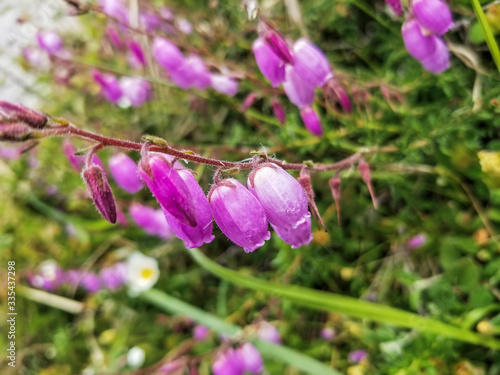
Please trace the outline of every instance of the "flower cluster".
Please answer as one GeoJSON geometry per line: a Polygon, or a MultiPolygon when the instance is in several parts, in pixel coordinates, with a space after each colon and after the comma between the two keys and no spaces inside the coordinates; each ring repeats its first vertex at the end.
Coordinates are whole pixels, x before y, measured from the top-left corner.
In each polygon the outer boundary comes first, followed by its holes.
{"type": "Polygon", "coordinates": [[[127,258],[126,262],[119,262],[107,267],[102,267],[98,273],[88,270],[71,269],[67,270],[62,269],[55,261],[49,260],[44,262],[38,267],[37,271],[28,275],[28,280],[32,286],[50,291],[56,291],[66,286],[67,287],[75,288],[79,287],[89,293],[94,293],[104,290],[114,291],[124,286],[127,286],[131,295],[136,295],[151,288],[157,282],[159,275],[159,270],[157,261],[153,258],[144,255],[138,252],[134,252],[127,258]]]}
{"type": "Polygon", "coordinates": [[[352,110],[348,96],[343,88],[334,77],[334,74],[324,53],[315,45],[306,39],[299,39],[292,46],[274,29],[262,21],[260,35],[254,42],[252,48],[258,66],[261,72],[270,82],[273,87],[277,87],[282,84],[285,92],[291,102],[299,108],[302,119],[307,129],[315,136],[321,136],[323,132],[319,117],[312,107],[314,102],[315,88],[321,88],[326,98],[331,98],[338,101],[348,113],[352,110]]]}
{"type": "Polygon", "coordinates": [[[450,62],[449,52],[446,44],[441,36],[448,32],[453,25],[451,12],[447,4],[441,0],[415,0],[411,2],[409,15],[402,27],[402,34],[404,43],[406,48],[411,55],[420,62],[425,69],[435,74],[441,73],[450,67],[450,62]]]}

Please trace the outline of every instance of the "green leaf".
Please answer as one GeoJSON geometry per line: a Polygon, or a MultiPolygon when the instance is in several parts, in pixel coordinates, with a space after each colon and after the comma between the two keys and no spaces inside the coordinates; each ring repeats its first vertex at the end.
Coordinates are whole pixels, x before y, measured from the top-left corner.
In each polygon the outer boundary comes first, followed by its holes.
{"type": "Polygon", "coordinates": [[[217,276],[238,285],[270,294],[286,299],[313,309],[340,313],[355,317],[413,329],[424,332],[442,335],[450,338],[491,348],[500,349],[500,341],[495,339],[448,324],[399,309],[366,301],[360,300],[350,297],[293,285],[285,285],[272,283],[261,279],[243,275],[236,271],[227,269],[210,260],[197,249],[187,249],[193,258],[205,269],[217,276]]]}
{"type": "Polygon", "coordinates": [[[479,22],[481,24],[482,28],[488,47],[499,72],[500,72],[500,52],[497,44],[493,34],[489,25],[487,21],[484,13],[478,0],[471,0],[475,12],[479,22]]]}

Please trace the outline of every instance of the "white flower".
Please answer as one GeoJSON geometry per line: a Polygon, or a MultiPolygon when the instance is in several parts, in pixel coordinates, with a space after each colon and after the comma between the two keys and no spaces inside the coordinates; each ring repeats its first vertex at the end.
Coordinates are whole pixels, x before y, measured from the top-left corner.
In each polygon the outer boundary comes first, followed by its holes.
{"type": "Polygon", "coordinates": [[[134,368],[138,368],[142,366],[144,362],[145,358],[145,353],[143,349],[137,346],[135,346],[130,349],[127,354],[127,363],[130,367],[134,368]]]}
{"type": "Polygon", "coordinates": [[[159,277],[159,272],[158,263],[156,259],[144,255],[138,252],[135,252],[129,256],[126,263],[127,267],[126,279],[129,289],[131,295],[137,295],[140,293],[150,289],[157,281],[159,277]]]}

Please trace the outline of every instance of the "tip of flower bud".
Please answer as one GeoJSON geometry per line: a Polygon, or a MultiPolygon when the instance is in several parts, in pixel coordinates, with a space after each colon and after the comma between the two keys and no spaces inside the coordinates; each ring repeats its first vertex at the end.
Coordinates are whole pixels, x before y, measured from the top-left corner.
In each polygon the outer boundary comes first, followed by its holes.
{"type": "Polygon", "coordinates": [[[117,217],[117,213],[115,201],[112,191],[104,171],[100,166],[94,164],[83,169],[82,173],[82,177],[86,185],[92,200],[95,204],[97,209],[104,218],[112,224],[116,223],[117,217]]]}
{"type": "Polygon", "coordinates": [[[336,174],[335,176],[331,178],[329,182],[332,194],[332,196],[335,202],[337,213],[338,222],[339,228],[341,225],[341,213],[340,208],[341,188],[340,190],[341,184],[341,179],[336,174]]]}
{"type": "Polygon", "coordinates": [[[320,214],[314,199],[315,196],[310,177],[308,174],[303,174],[301,171],[301,176],[297,180],[303,188],[306,194],[308,202],[312,212],[316,217],[320,223],[324,231],[327,232],[326,228],[320,214]]]}
{"type": "Polygon", "coordinates": [[[369,166],[369,165],[363,158],[359,161],[358,166],[358,170],[363,180],[367,186],[369,190],[373,205],[376,210],[378,208],[378,204],[371,181],[371,174],[369,166]]]}
{"type": "Polygon", "coordinates": [[[8,123],[0,123],[0,141],[23,142],[32,139],[36,138],[42,133],[34,131],[32,127],[22,122],[16,122],[12,123],[6,122],[8,123]]]}
{"type": "Polygon", "coordinates": [[[9,102],[4,101],[0,101],[0,114],[2,114],[9,119],[16,120],[22,122],[31,127],[41,129],[46,125],[48,120],[47,116],[42,113],[36,111],[25,107],[21,105],[17,105],[9,102]]]}

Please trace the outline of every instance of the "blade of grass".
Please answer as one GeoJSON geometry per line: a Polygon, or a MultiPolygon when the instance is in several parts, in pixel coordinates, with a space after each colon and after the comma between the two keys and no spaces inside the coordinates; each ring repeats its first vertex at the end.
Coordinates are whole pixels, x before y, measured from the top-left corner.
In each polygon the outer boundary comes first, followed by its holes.
{"type": "Polygon", "coordinates": [[[249,276],[243,275],[236,271],[230,270],[217,264],[205,256],[197,249],[187,249],[196,262],[214,275],[238,285],[277,296],[314,309],[328,311],[345,314],[350,316],[413,329],[423,332],[441,335],[461,341],[496,349],[500,349],[500,341],[488,336],[483,335],[455,326],[392,307],[378,304],[332,293],[291,285],[285,285],[277,284],[249,276]]]}
{"type": "MultiPolygon", "coordinates": [[[[232,336],[240,331],[240,327],[231,324],[213,315],[158,290],[152,289],[141,294],[140,298],[156,306],[161,309],[171,313],[190,317],[190,318],[220,334],[224,334],[232,336]]],[[[264,357],[274,361],[279,361],[290,365],[306,373],[314,375],[320,374],[329,375],[341,375],[341,373],[310,357],[285,346],[272,343],[258,339],[249,340],[257,347],[264,357]]]]}
{"type": "Polygon", "coordinates": [[[478,0],[471,0],[475,12],[482,29],[489,49],[495,63],[500,74],[500,53],[498,45],[487,21],[484,13],[478,0]]]}

